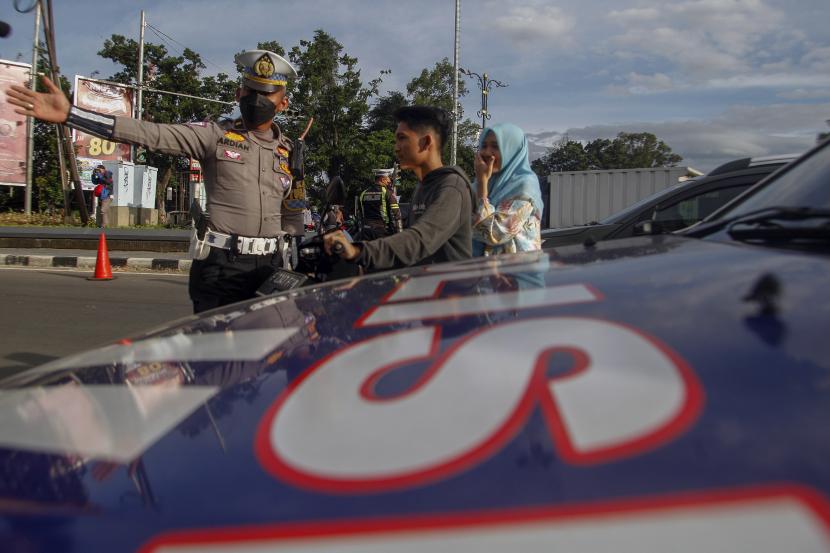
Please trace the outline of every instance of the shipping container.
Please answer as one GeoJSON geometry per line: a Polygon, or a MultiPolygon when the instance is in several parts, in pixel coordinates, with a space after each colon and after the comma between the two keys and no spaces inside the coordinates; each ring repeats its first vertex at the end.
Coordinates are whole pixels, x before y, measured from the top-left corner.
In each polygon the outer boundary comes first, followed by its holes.
{"type": "Polygon", "coordinates": [[[643,198],[686,179],[701,175],[703,173],[689,167],[651,168],[560,172],[550,174],[547,179],[549,194],[545,194],[547,228],[555,228],[586,224],[593,221],[598,221],[630,205],[643,198]]]}

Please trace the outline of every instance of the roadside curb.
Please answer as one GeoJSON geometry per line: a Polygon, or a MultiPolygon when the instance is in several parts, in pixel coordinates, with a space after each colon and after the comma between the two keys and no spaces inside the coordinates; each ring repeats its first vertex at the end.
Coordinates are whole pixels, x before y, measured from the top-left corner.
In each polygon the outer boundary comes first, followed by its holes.
{"type": "MultiPolygon", "coordinates": [[[[29,255],[2,255],[0,259],[0,265],[11,266],[24,266],[42,268],[74,268],[94,270],[97,257],[75,256],[29,255]]],[[[152,258],[142,257],[112,257],[108,259],[113,270],[137,270],[167,272],[189,272],[192,261],[188,259],[152,258]]]]}

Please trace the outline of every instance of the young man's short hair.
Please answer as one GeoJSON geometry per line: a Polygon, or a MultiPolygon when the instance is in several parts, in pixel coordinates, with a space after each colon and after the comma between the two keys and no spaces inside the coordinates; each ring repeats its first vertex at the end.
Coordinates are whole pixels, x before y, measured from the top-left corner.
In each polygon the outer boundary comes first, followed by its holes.
{"type": "Polygon", "coordinates": [[[440,152],[447,141],[451,119],[450,114],[444,109],[432,106],[415,105],[401,107],[394,112],[394,116],[397,122],[403,122],[412,129],[421,132],[428,130],[434,131],[439,137],[438,151],[440,152]]]}

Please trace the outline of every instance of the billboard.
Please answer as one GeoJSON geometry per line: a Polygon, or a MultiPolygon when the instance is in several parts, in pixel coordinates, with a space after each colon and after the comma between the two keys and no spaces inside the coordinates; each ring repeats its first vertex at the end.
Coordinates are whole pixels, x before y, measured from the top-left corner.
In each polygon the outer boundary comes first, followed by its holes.
{"type": "MultiPolygon", "coordinates": [[[[105,83],[76,75],[74,103],[78,107],[107,115],[122,116],[133,116],[133,91],[129,86],[105,83]]],[[[102,161],[131,161],[131,145],[117,143],[89,135],[77,130],[74,135],[74,140],[77,156],[94,160],[96,165],[102,161]]]]}
{"type": "Polygon", "coordinates": [[[25,186],[27,178],[27,122],[25,116],[14,113],[14,107],[6,102],[5,92],[12,84],[27,85],[30,79],[31,65],[22,63],[0,60],[0,185],[25,186]]]}

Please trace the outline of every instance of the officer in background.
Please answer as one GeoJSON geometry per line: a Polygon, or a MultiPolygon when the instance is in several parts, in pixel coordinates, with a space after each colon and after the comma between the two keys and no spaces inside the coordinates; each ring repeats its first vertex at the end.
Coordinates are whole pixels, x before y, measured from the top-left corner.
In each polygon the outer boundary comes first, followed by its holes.
{"type": "Polygon", "coordinates": [[[294,180],[292,187],[287,193],[282,203],[282,226],[285,233],[285,239],[289,241],[290,257],[292,267],[296,265],[297,257],[297,248],[299,244],[305,236],[306,226],[306,213],[308,213],[308,221],[311,219],[306,196],[305,184],[303,180],[294,180]]]}
{"type": "Polygon", "coordinates": [[[303,153],[306,147],[304,140],[313,122],[313,117],[308,123],[305,130],[297,140],[292,151],[296,155],[292,156],[292,162],[300,161],[296,166],[291,166],[293,179],[291,187],[285,192],[281,207],[282,223],[282,228],[288,241],[290,253],[290,263],[292,268],[296,265],[298,258],[298,246],[305,237],[306,223],[306,215],[309,207],[304,180],[304,168],[302,163],[303,153]]]}
{"type": "Polygon", "coordinates": [[[166,154],[188,156],[199,160],[203,168],[208,213],[197,222],[198,235],[191,245],[195,254],[190,273],[189,292],[196,313],[227,304],[254,297],[256,289],[282,264],[284,244],[281,222],[281,208],[284,195],[292,184],[292,143],[273,122],[274,116],[288,107],[286,89],[287,79],[298,76],[295,69],[279,55],[265,50],[250,50],[238,55],[235,61],[243,67],[242,86],[236,91],[242,117],[234,121],[181,124],[158,124],[125,117],[106,115],[71,106],[61,90],[47,78],[42,79],[47,92],[36,92],[20,86],[11,87],[7,93],[9,103],[17,106],[16,113],[66,125],[111,141],[141,145],[166,154]]]}
{"type": "Polygon", "coordinates": [[[363,227],[363,239],[376,239],[402,231],[402,221],[398,202],[391,185],[393,169],[374,169],[375,183],[360,194],[358,203],[363,227]]]}

